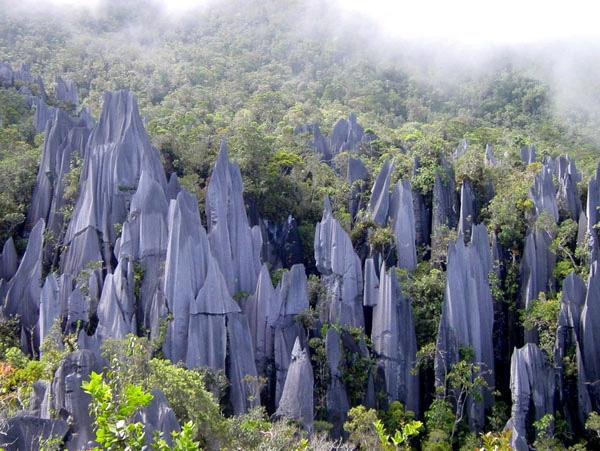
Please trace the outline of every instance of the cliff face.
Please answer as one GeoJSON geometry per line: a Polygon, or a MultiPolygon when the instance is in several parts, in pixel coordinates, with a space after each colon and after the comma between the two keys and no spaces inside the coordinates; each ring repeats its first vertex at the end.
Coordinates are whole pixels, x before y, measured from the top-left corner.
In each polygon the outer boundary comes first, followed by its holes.
{"type": "MultiPolygon", "coordinates": [[[[270,413],[298,421],[307,431],[312,431],[319,401],[335,437],[342,436],[347,413],[358,396],[371,407],[384,407],[397,400],[419,417],[434,381],[416,370],[418,318],[407,285],[431,248],[417,246],[445,246],[448,231],[457,233],[448,243],[447,260],[436,268],[446,276],[434,358],[435,385],[445,392],[448,375],[468,350],[485,385],[466,401],[466,416],[472,431],[483,431],[493,402],[492,391],[509,370],[495,363],[509,360],[508,342],[527,343],[512,352],[510,376],[512,446],[525,451],[535,438],[532,424],[547,414],[562,414],[580,431],[590,411],[600,409],[600,359],[596,344],[600,336],[600,277],[598,270],[599,171],[589,183],[586,212],[576,185],[582,180],[574,162],[565,157],[544,160],[528,193],[532,216],[521,255],[512,254],[516,297],[510,300],[522,308],[530,307],[540,294],[556,292],[555,231],[540,226],[544,219],[554,225],[566,218],[579,221],[578,238],[590,267],[586,283],[574,271],[563,279],[553,356],[541,349],[539,336],[511,324],[513,337],[497,337],[515,317],[494,294],[494,278],[505,278],[510,256],[483,224],[477,224],[487,195],[475,190],[475,181],[462,180],[458,191],[451,163],[442,161],[434,178],[431,195],[421,193],[407,180],[396,180],[393,161],[385,161],[375,176],[360,159],[360,147],[373,139],[357,122],[355,114],[338,122],[327,139],[315,125],[304,129],[312,134],[312,147],[328,161],[343,152],[350,152],[346,172],[350,225],[338,219],[326,195],[322,216],[315,226],[313,248],[317,274],[310,274],[300,224],[292,217],[275,224],[246,209],[241,169],[231,160],[224,140],[205,189],[205,211],[200,211],[198,199],[180,185],[176,174],[167,177],[158,151],[151,144],[139,114],[136,98],[126,90],[107,92],[97,124],[85,109],[76,115],[49,105],[43,89],[37,96],[26,94],[35,110],[34,125],[46,137],[25,228],[27,246],[20,258],[12,238],[4,242],[0,256],[0,316],[18,318],[22,350],[39,356],[41,342],[56,326],[64,333],[76,333],[79,350],[68,354],[50,383],[37,383],[31,412],[8,420],[4,434],[26,449],[35,437],[63,436],[69,449],[82,449],[93,439],[93,425],[88,413],[89,397],[81,390],[81,382],[102,368],[101,346],[107,339],[138,335],[161,341],[164,357],[190,368],[206,367],[222,371],[228,377],[227,410],[238,415],[262,402],[270,413]],[[358,389],[349,380],[353,358],[369,363],[358,389]],[[322,339],[324,354],[317,378],[312,339],[322,339]],[[391,231],[385,250],[369,241],[380,230],[391,231]],[[361,220],[370,224],[362,244],[350,226],[361,220]],[[578,375],[573,381],[561,363],[572,357],[578,375]],[[81,171],[74,199],[71,174],[81,171]],[[257,380],[267,381],[262,393],[257,393],[257,380]],[[280,270],[278,284],[274,285],[273,270],[280,270]]],[[[178,430],[177,422],[163,394],[155,391],[153,403],[140,414],[147,432],[178,430]]],[[[77,106],[80,98],[73,82],[57,78],[56,100],[77,106]]],[[[26,67],[18,71],[1,64],[0,84],[12,86],[17,80],[35,81],[26,67]]],[[[527,164],[535,162],[535,148],[522,148],[521,157],[527,164]]],[[[500,164],[489,147],[482,156],[488,165],[500,164]]]]}

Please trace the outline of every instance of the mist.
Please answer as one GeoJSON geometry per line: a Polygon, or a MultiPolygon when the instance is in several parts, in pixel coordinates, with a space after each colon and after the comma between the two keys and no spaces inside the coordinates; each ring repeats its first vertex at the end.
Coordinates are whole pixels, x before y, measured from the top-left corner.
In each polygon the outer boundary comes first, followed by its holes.
{"type": "MultiPolygon", "coordinates": [[[[591,129],[600,124],[600,31],[595,22],[600,12],[600,5],[581,0],[572,1],[567,5],[535,0],[526,2],[511,0],[495,4],[466,0],[455,2],[433,1],[338,0],[331,2],[317,0],[281,1],[281,11],[293,14],[303,10],[302,17],[291,17],[289,33],[296,33],[299,39],[313,39],[317,42],[331,42],[376,63],[386,62],[400,68],[414,78],[452,90],[464,80],[488,76],[507,67],[516,68],[549,86],[555,113],[589,123],[591,129]]],[[[138,57],[149,58],[148,48],[160,47],[168,37],[169,28],[176,27],[193,28],[202,26],[200,18],[207,12],[229,7],[224,0],[167,0],[121,2],[113,0],[92,0],[83,4],[75,0],[30,1],[20,3],[1,1],[5,14],[42,17],[51,16],[62,22],[66,31],[71,27],[80,27],[88,21],[100,21],[110,9],[119,8],[128,19],[100,39],[117,40],[131,45],[138,44],[138,57]]],[[[600,142],[600,136],[593,132],[595,141],[600,142]]]]}

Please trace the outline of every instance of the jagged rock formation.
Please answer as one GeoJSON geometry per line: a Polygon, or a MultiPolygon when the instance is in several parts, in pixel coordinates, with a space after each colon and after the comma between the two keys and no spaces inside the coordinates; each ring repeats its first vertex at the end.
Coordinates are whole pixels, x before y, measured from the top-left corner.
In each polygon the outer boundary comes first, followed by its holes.
{"type": "MultiPolygon", "coordinates": [[[[511,361],[511,390],[513,403],[511,417],[507,426],[512,431],[511,440],[511,446],[518,451],[526,451],[530,449],[528,443],[534,443],[532,427],[534,421],[541,419],[544,415],[554,413],[555,384],[554,373],[543,352],[536,345],[529,343],[522,348],[514,350],[511,361]]],[[[547,431],[550,435],[553,431],[547,431]]]]}
{"type": "Polygon", "coordinates": [[[523,146],[520,150],[521,161],[527,165],[536,162],[536,150],[535,146],[531,145],[529,146],[523,146]]]}
{"type": "Polygon", "coordinates": [[[393,229],[396,247],[397,263],[400,268],[412,270],[417,266],[416,243],[416,232],[413,195],[410,183],[405,180],[401,180],[395,185],[391,197],[389,215],[393,229]]]}
{"type": "Polygon", "coordinates": [[[327,401],[327,419],[333,426],[331,432],[332,436],[337,437],[341,436],[343,429],[343,425],[347,418],[347,413],[350,407],[348,397],[342,379],[342,374],[339,368],[342,358],[341,337],[335,328],[329,328],[325,340],[325,344],[329,374],[329,382],[326,395],[327,401]]]}
{"type": "Polygon", "coordinates": [[[88,262],[101,257],[106,267],[111,269],[112,253],[117,237],[115,226],[123,223],[127,217],[129,204],[143,171],[164,189],[166,180],[158,153],[151,145],[140,118],[135,97],[125,89],[114,93],[109,92],[105,93],[102,113],[98,123],[91,133],[85,149],[85,156],[81,176],[80,195],[65,237],[65,243],[68,247],[62,258],[62,270],[76,275],[88,262]]]}
{"type": "Polygon", "coordinates": [[[446,161],[442,161],[442,168],[443,172],[437,172],[435,176],[433,190],[432,213],[431,231],[432,235],[432,247],[436,246],[436,241],[443,233],[443,228],[453,229],[456,227],[458,219],[458,210],[454,172],[452,168],[446,161]]]}
{"type": "Polygon", "coordinates": [[[14,276],[9,280],[4,291],[5,297],[0,307],[1,313],[6,316],[18,316],[22,332],[22,339],[26,340],[20,344],[23,349],[29,351],[35,350],[39,344],[39,339],[36,328],[39,316],[39,303],[41,292],[42,252],[44,239],[43,235],[45,226],[44,220],[40,219],[30,233],[29,239],[25,253],[14,276]]]}
{"type": "Polygon", "coordinates": [[[557,178],[559,185],[557,195],[557,200],[559,211],[562,217],[569,217],[577,222],[582,211],[582,206],[578,191],[578,184],[581,180],[581,174],[576,167],[575,162],[567,156],[559,156],[555,161],[555,165],[554,174],[557,178]]]}
{"type": "Polygon", "coordinates": [[[583,360],[584,374],[584,379],[594,409],[600,408],[600,388],[598,382],[600,379],[600,357],[597,348],[600,337],[600,274],[597,260],[591,266],[588,282],[585,303],[581,314],[580,333],[580,343],[583,360]]]}
{"type": "Polygon", "coordinates": [[[521,304],[522,308],[528,307],[531,301],[537,299],[540,292],[548,293],[553,290],[554,286],[553,272],[556,258],[550,247],[552,240],[551,236],[544,230],[536,227],[528,233],[526,240],[521,263],[521,279],[522,283],[521,296],[521,304]]]}
{"type": "Polygon", "coordinates": [[[4,243],[0,257],[0,279],[7,281],[11,279],[17,271],[18,267],[18,257],[12,237],[11,237],[4,243]]]}
{"type": "Polygon", "coordinates": [[[77,106],[79,102],[77,87],[73,81],[69,80],[65,80],[60,76],[56,78],[56,91],[55,95],[58,100],[72,105],[77,106]]]}
{"type": "Polygon", "coordinates": [[[373,186],[368,207],[373,219],[373,221],[380,225],[384,225],[386,222],[388,214],[390,201],[389,189],[390,183],[390,177],[393,170],[393,165],[387,160],[383,165],[378,176],[377,177],[373,186]]]}
{"type": "Polygon", "coordinates": [[[365,260],[364,271],[364,280],[363,303],[364,306],[371,307],[377,305],[378,299],[379,282],[379,278],[376,271],[374,260],[373,258],[368,258],[365,260]]]}
{"type": "MultiPolygon", "coordinates": [[[[460,234],[457,240],[449,245],[448,253],[446,289],[439,329],[435,362],[436,384],[441,386],[445,384],[445,376],[454,364],[459,361],[462,347],[472,348],[473,354],[473,361],[482,367],[482,374],[490,387],[494,386],[493,324],[493,306],[488,277],[492,265],[487,231],[484,225],[477,225],[472,228],[471,242],[466,246],[460,234]]],[[[485,408],[489,406],[491,399],[488,391],[484,390],[484,402],[476,402],[470,399],[466,409],[471,427],[475,430],[481,430],[485,423],[485,408]]]]}
{"type": "Polygon", "coordinates": [[[68,431],[68,426],[66,422],[62,420],[43,419],[33,416],[19,416],[8,419],[6,424],[0,436],[0,446],[7,451],[40,450],[40,444],[52,439],[63,443],[68,431]]]}
{"type": "Polygon", "coordinates": [[[312,431],[314,414],[313,405],[313,383],[314,385],[312,366],[308,355],[306,349],[303,349],[298,338],[295,341],[291,355],[291,361],[288,371],[276,416],[289,418],[298,421],[308,432],[312,431]]]}
{"type": "Polygon", "coordinates": [[[594,226],[600,222],[600,166],[598,166],[594,175],[590,180],[588,185],[587,202],[587,225],[586,223],[585,233],[580,233],[580,237],[578,237],[578,242],[587,244],[589,249],[590,259],[590,263],[594,261],[598,260],[600,249],[600,244],[597,230],[594,226]]]}
{"type": "Polygon", "coordinates": [[[359,148],[361,144],[370,142],[377,137],[371,133],[366,133],[360,124],[358,124],[356,114],[350,113],[348,119],[341,118],[336,123],[333,128],[329,139],[325,136],[321,134],[320,129],[318,124],[309,124],[298,126],[293,133],[297,134],[306,133],[312,135],[309,144],[321,157],[325,161],[331,161],[335,156],[341,152],[346,151],[356,152],[359,148]]]}
{"type": "Polygon", "coordinates": [[[362,327],[364,323],[362,308],[362,274],[361,263],[353,248],[350,238],[333,216],[329,199],[325,199],[323,219],[316,225],[314,246],[317,269],[322,275],[321,279],[326,291],[326,303],[329,307],[328,321],[356,327],[362,327]]]}
{"type": "Polygon", "coordinates": [[[413,374],[416,358],[417,345],[410,301],[402,295],[394,268],[387,271],[383,263],[380,272],[380,279],[377,303],[373,310],[373,323],[371,337],[373,344],[373,349],[380,359],[385,375],[385,389],[389,402],[399,400],[405,405],[407,409],[419,413],[419,381],[417,376],[413,374]]]}
{"type": "Polygon", "coordinates": [[[272,269],[287,268],[304,261],[304,253],[296,220],[290,215],[287,220],[281,223],[276,223],[266,220],[260,220],[260,228],[263,244],[261,254],[262,261],[270,264],[272,269]]]}
{"type": "Polygon", "coordinates": [[[468,241],[470,240],[471,229],[476,219],[475,196],[472,189],[471,184],[467,179],[463,179],[461,186],[460,201],[460,211],[458,223],[458,233],[462,233],[465,240],[468,241]]]}
{"type": "Polygon", "coordinates": [[[533,203],[537,216],[538,216],[545,212],[547,214],[556,222],[558,222],[559,216],[557,201],[557,194],[553,179],[553,174],[552,169],[547,165],[544,166],[540,172],[536,174],[533,185],[529,191],[529,197],[533,203]]]}
{"type": "Polygon", "coordinates": [[[250,229],[242,196],[243,190],[241,175],[237,164],[229,163],[226,144],[224,140],[208,186],[206,197],[206,213],[208,224],[208,237],[212,252],[218,262],[232,295],[243,291],[247,293],[253,292],[256,285],[257,277],[260,270],[260,255],[262,243],[258,242],[250,229]]]}
{"type": "Polygon", "coordinates": [[[364,207],[361,195],[365,187],[366,182],[369,177],[368,171],[363,162],[358,158],[354,158],[350,156],[348,159],[348,163],[346,175],[346,180],[351,187],[351,192],[349,200],[349,206],[348,210],[352,218],[354,219],[360,209],[364,207]]]}

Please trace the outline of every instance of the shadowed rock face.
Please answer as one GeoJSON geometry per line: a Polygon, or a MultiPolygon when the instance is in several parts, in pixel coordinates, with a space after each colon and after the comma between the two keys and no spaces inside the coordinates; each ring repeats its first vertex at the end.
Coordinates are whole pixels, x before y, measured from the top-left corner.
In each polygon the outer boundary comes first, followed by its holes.
{"type": "Polygon", "coordinates": [[[400,400],[408,410],[419,413],[419,383],[418,376],[412,374],[416,359],[417,344],[410,301],[402,295],[394,267],[387,271],[383,263],[380,272],[380,279],[377,304],[373,310],[373,321],[371,337],[374,350],[381,360],[385,375],[385,385],[388,401],[400,400]]]}
{"type": "Polygon", "coordinates": [[[348,163],[346,175],[346,180],[351,187],[348,211],[353,219],[355,218],[359,210],[364,207],[364,201],[361,200],[360,194],[363,192],[366,181],[369,177],[369,173],[361,159],[348,156],[348,163]]]}
{"type": "Polygon", "coordinates": [[[312,148],[313,148],[323,161],[329,161],[333,158],[329,147],[329,143],[326,137],[321,133],[320,128],[318,124],[306,124],[297,127],[294,131],[295,134],[301,134],[306,133],[311,135],[311,138],[308,144],[312,148]]]}
{"type": "Polygon", "coordinates": [[[585,378],[594,410],[600,408],[600,387],[598,387],[598,380],[600,380],[600,354],[598,351],[598,345],[600,338],[600,274],[597,260],[592,264],[588,280],[587,293],[584,306],[581,315],[580,343],[585,371],[585,378]]]}
{"type": "Polygon", "coordinates": [[[68,426],[66,422],[62,420],[43,419],[32,416],[17,416],[7,420],[0,431],[0,446],[7,451],[38,450],[41,442],[52,439],[57,439],[63,442],[68,431],[68,426]]]}
{"type": "Polygon", "coordinates": [[[185,355],[187,347],[188,324],[190,311],[190,305],[195,299],[205,280],[209,261],[209,247],[206,233],[201,223],[196,198],[183,189],[175,199],[170,202],[168,217],[168,228],[169,232],[165,265],[164,290],[168,311],[172,314],[173,318],[169,325],[164,347],[165,355],[174,362],[185,361],[185,355]]]}
{"type": "Polygon", "coordinates": [[[547,414],[554,412],[554,405],[555,385],[554,372],[543,352],[536,345],[529,343],[522,348],[514,350],[511,361],[511,380],[510,384],[513,404],[511,418],[507,426],[512,430],[511,445],[516,451],[529,451],[528,439],[531,435],[533,422],[537,421],[547,414]]]}
{"type": "Polygon", "coordinates": [[[363,303],[364,306],[376,306],[378,301],[379,279],[376,272],[375,265],[373,258],[368,258],[365,260],[364,275],[364,280],[363,303]]]}
{"type": "Polygon", "coordinates": [[[529,197],[533,203],[536,211],[536,215],[538,216],[545,212],[548,215],[556,222],[558,222],[559,216],[557,201],[557,193],[554,185],[552,169],[548,165],[544,165],[543,169],[535,176],[534,184],[529,191],[529,197]]]}
{"type": "MultiPolygon", "coordinates": [[[[475,363],[481,364],[483,375],[489,386],[494,387],[493,326],[493,307],[488,275],[492,268],[490,250],[487,232],[484,225],[475,225],[472,230],[472,237],[469,245],[465,245],[462,236],[449,245],[448,256],[446,290],[437,342],[437,350],[435,362],[436,384],[443,385],[446,372],[460,359],[460,347],[468,347],[473,350],[475,363]]],[[[481,430],[485,423],[485,408],[489,406],[491,401],[489,392],[485,389],[483,402],[470,401],[467,406],[467,412],[470,424],[475,430],[481,430]]]]}
{"type": "Polygon", "coordinates": [[[600,249],[600,243],[598,237],[598,233],[594,226],[600,221],[600,165],[594,175],[590,180],[588,186],[587,209],[587,224],[586,231],[589,241],[590,262],[598,260],[600,249]]]}
{"type": "Polygon", "coordinates": [[[533,300],[537,299],[540,292],[546,293],[552,291],[554,287],[553,271],[556,258],[550,249],[552,239],[547,232],[538,228],[536,228],[528,233],[525,244],[521,266],[521,281],[522,285],[521,304],[523,308],[527,308],[533,300]]]}
{"type": "Polygon", "coordinates": [[[433,246],[442,229],[446,227],[453,230],[456,227],[458,219],[458,208],[456,192],[454,171],[450,165],[446,162],[442,160],[442,166],[443,172],[437,173],[434,180],[432,214],[432,224],[431,228],[432,238],[432,246],[433,246]]]}
{"type": "Polygon", "coordinates": [[[67,443],[68,450],[78,450],[88,448],[94,437],[92,420],[89,415],[88,407],[91,400],[90,396],[83,391],[81,387],[82,382],[89,379],[91,371],[100,371],[99,365],[93,352],[86,350],[79,350],[68,355],[61,363],[55,374],[52,384],[51,391],[46,393],[50,396],[49,402],[58,417],[70,423],[70,433],[67,443]]]}
{"type": "Polygon", "coordinates": [[[243,198],[243,189],[241,175],[237,165],[229,162],[226,144],[223,140],[219,155],[210,179],[206,195],[206,212],[211,250],[219,265],[232,295],[242,291],[249,293],[253,292],[256,286],[257,277],[260,270],[260,254],[262,243],[256,241],[249,225],[243,198]]]}
{"type": "MultiPolygon", "coordinates": [[[[92,132],[86,146],[80,188],[81,192],[65,237],[65,243],[70,245],[63,257],[63,267],[76,273],[81,269],[79,256],[83,253],[83,247],[89,245],[81,242],[80,237],[90,230],[94,231],[101,241],[97,246],[101,249],[104,262],[110,269],[112,250],[116,240],[115,225],[123,223],[127,217],[129,204],[143,171],[164,189],[166,181],[158,152],[151,146],[140,117],[135,97],[125,89],[113,93],[109,92],[105,93],[102,113],[99,122],[92,132]]],[[[86,241],[93,240],[93,236],[87,236],[86,241]]]]}
{"type": "Polygon", "coordinates": [[[368,208],[371,213],[374,222],[380,225],[385,225],[387,218],[389,209],[390,201],[389,186],[390,188],[390,176],[394,166],[387,160],[383,165],[378,176],[373,186],[369,203],[368,208]]]}
{"type": "Polygon", "coordinates": [[[554,162],[554,174],[557,178],[559,185],[557,195],[557,201],[560,215],[564,217],[569,217],[577,222],[582,210],[582,206],[578,191],[577,185],[581,180],[581,174],[576,167],[575,162],[567,156],[559,156],[554,162]]]}
{"type": "Polygon", "coordinates": [[[536,150],[535,146],[531,145],[532,146],[525,146],[521,148],[520,153],[522,162],[528,165],[535,162],[536,160],[536,150]]]}
{"type": "Polygon", "coordinates": [[[464,179],[461,186],[460,201],[460,212],[458,224],[458,233],[462,233],[465,240],[470,241],[471,228],[476,218],[475,200],[475,196],[472,189],[471,184],[467,179],[464,179]]]}
{"type": "Polygon", "coordinates": [[[364,323],[362,308],[362,275],[361,262],[354,250],[349,236],[342,228],[337,220],[333,218],[330,203],[326,198],[322,220],[316,225],[314,246],[317,270],[322,274],[321,280],[325,288],[329,311],[328,319],[330,322],[357,327],[362,327],[364,323]]]}
{"type": "Polygon", "coordinates": [[[332,436],[337,437],[341,436],[343,431],[343,425],[347,418],[347,413],[350,407],[348,397],[342,379],[342,374],[339,368],[342,358],[342,352],[340,336],[336,329],[330,328],[327,332],[325,345],[327,357],[327,362],[330,377],[326,395],[327,401],[327,419],[333,426],[331,432],[332,436]]]}
{"type": "Polygon", "coordinates": [[[57,100],[71,104],[77,106],[79,102],[77,87],[73,81],[69,80],[65,80],[60,77],[56,77],[56,90],[55,95],[57,100]]]}
{"type": "Polygon", "coordinates": [[[33,103],[35,107],[34,118],[33,117],[34,128],[37,133],[43,132],[46,128],[47,124],[55,115],[58,109],[54,107],[48,106],[42,96],[35,99],[33,103]]]}
{"type": "Polygon", "coordinates": [[[304,262],[304,253],[296,220],[290,215],[285,222],[276,223],[266,220],[260,220],[260,228],[263,244],[261,253],[262,261],[266,263],[268,262],[273,269],[288,268],[295,264],[304,262]]]}
{"type": "Polygon", "coordinates": [[[312,366],[307,351],[301,347],[300,341],[297,337],[291,355],[291,361],[288,371],[276,416],[297,420],[308,432],[312,431],[314,414],[313,403],[313,388],[314,382],[313,377],[312,366]]]}
{"type": "Polygon", "coordinates": [[[9,237],[3,246],[2,252],[0,255],[0,279],[7,281],[11,279],[17,271],[18,267],[18,258],[17,254],[12,237],[9,237]]]}
{"type": "Polygon", "coordinates": [[[158,389],[154,389],[150,392],[153,396],[151,401],[137,416],[136,421],[141,421],[144,425],[145,437],[146,445],[150,444],[155,433],[162,433],[162,437],[172,446],[172,432],[180,432],[179,424],[175,415],[162,391],[158,389]]]}
{"type": "Polygon", "coordinates": [[[40,219],[31,232],[25,253],[14,276],[7,284],[6,293],[2,310],[6,316],[19,316],[21,328],[28,338],[29,343],[23,343],[22,347],[27,350],[35,349],[38,341],[35,329],[39,316],[39,304],[42,282],[41,278],[42,264],[42,252],[44,239],[43,235],[45,226],[44,220],[40,219]]]}
{"type": "Polygon", "coordinates": [[[405,180],[401,180],[395,185],[391,198],[389,215],[394,234],[398,264],[400,268],[411,270],[415,269],[417,265],[416,246],[416,233],[413,196],[410,183],[405,180]]]}

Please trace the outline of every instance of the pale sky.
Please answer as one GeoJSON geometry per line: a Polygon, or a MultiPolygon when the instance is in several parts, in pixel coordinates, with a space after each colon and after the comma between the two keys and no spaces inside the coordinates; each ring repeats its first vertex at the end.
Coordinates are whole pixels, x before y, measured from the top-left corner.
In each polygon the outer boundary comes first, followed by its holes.
{"type": "MultiPolygon", "coordinates": [[[[482,43],[513,43],[573,38],[594,38],[600,40],[600,1],[587,0],[426,0],[335,0],[349,13],[356,13],[376,21],[386,34],[406,38],[443,38],[475,44],[482,43]]],[[[216,0],[163,0],[171,11],[182,10],[216,0]]],[[[82,0],[44,0],[61,4],[82,4],[82,0]]],[[[93,5],[98,0],[85,0],[85,5],[93,5]]]]}

